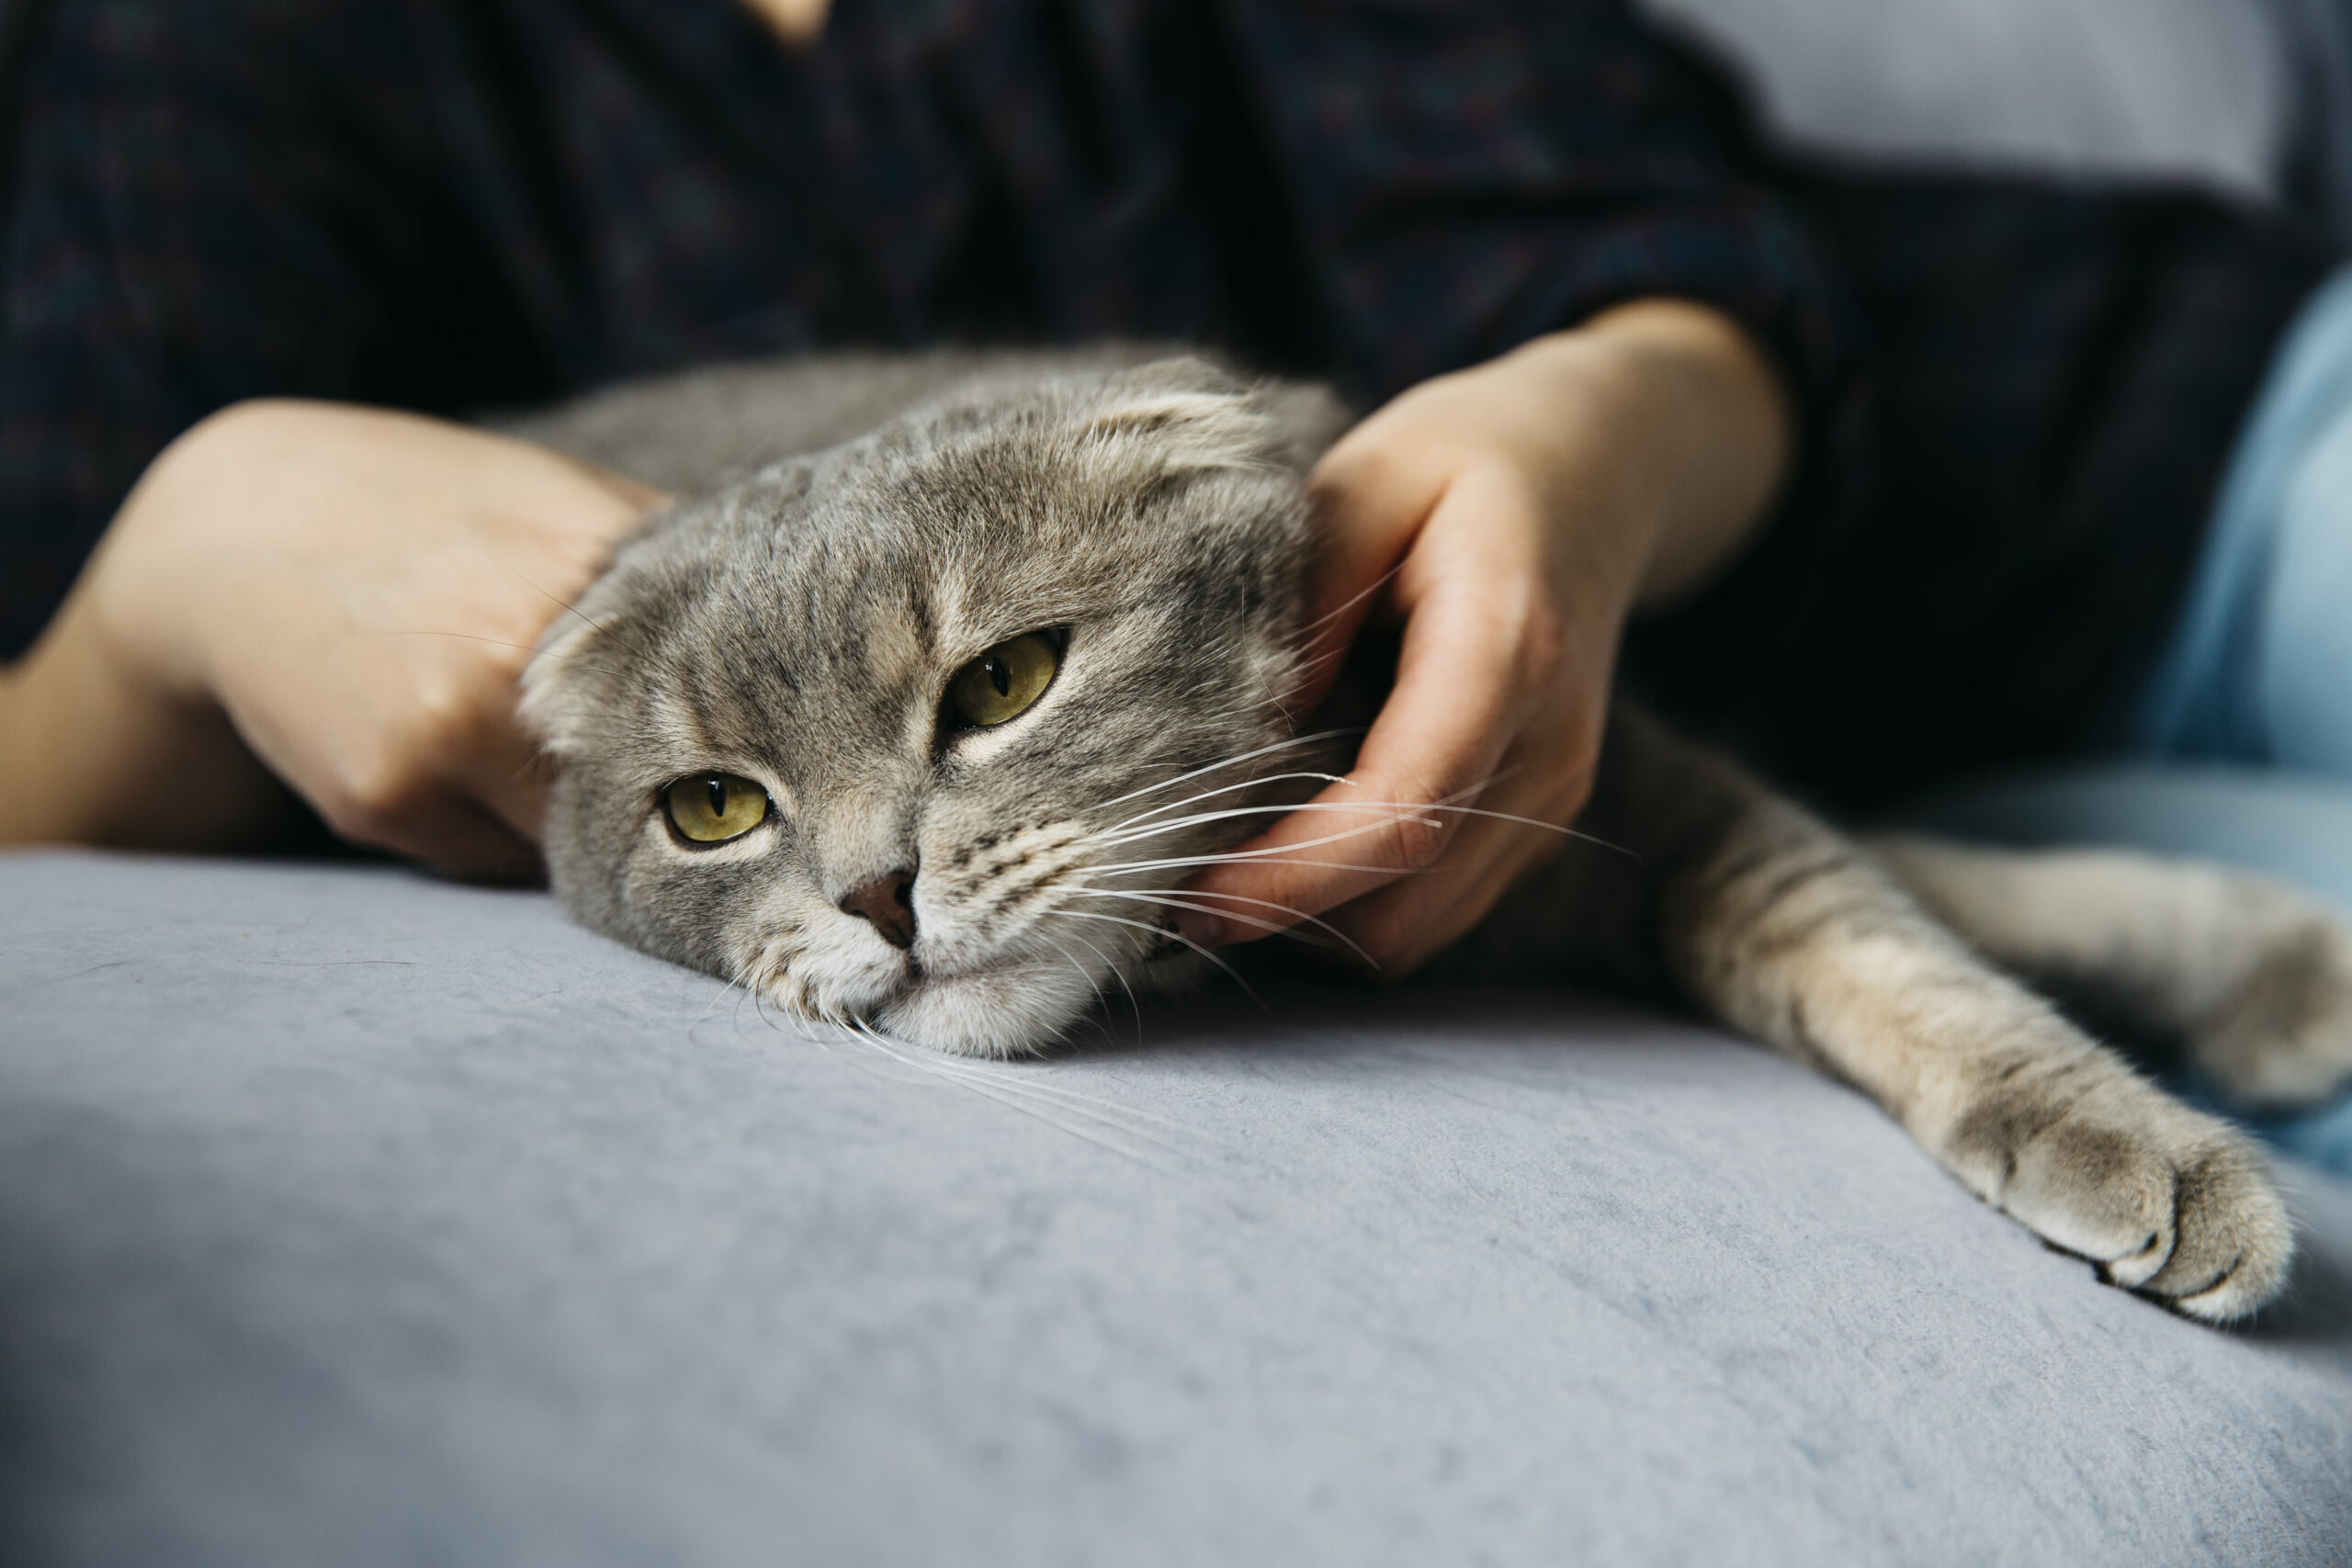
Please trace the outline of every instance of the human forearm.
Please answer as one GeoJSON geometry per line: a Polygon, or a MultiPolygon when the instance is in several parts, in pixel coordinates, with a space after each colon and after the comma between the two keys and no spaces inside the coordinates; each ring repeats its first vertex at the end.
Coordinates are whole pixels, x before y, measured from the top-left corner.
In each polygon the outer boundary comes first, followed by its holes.
{"type": "Polygon", "coordinates": [[[264,834],[287,799],[284,792],[242,743],[217,705],[175,698],[146,684],[104,645],[85,592],[75,593],[32,651],[0,673],[0,843],[78,842],[132,847],[236,847],[264,834]]]}
{"type": "Polygon", "coordinates": [[[1614,513],[1637,570],[1629,586],[1636,604],[1668,602],[1702,585],[1732,559],[1763,520],[1790,465],[1792,421],[1785,395],[1770,363],[1740,327],[1710,308],[1679,300],[1643,300],[1607,311],[1577,329],[1536,340],[1490,367],[1525,374],[1532,406],[1564,411],[1553,456],[1566,483],[1585,493],[1563,499],[1570,509],[1583,511],[1597,502],[1614,513]]]}
{"type": "Polygon", "coordinates": [[[543,627],[594,575],[613,540],[662,502],[659,493],[520,442],[410,415],[323,403],[261,402],[235,407],[197,426],[154,462],[127,502],[52,626],[23,663],[0,674],[0,842],[73,840],[199,849],[236,847],[272,825],[288,784],[343,835],[472,874],[515,874],[532,866],[544,777],[514,715],[517,677],[543,627]]]}

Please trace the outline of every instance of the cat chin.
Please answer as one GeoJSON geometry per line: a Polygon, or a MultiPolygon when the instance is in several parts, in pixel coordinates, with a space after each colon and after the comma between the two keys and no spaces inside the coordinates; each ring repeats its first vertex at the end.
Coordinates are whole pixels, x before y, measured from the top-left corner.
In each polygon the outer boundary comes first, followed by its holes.
{"type": "Polygon", "coordinates": [[[1064,964],[1027,963],[929,978],[876,1010],[874,1022],[890,1037],[952,1055],[1001,1059],[1038,1055],[1096,1001],[1093,981],[1073,967],[1064,964]]]}

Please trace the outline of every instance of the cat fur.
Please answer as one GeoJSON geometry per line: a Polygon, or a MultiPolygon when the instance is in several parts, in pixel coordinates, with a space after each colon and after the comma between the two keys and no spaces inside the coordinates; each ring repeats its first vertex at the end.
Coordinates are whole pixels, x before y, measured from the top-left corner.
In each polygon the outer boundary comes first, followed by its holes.
{"type": "MultiPolygon", "coordinates": [[[[1329,394],[1131,344],[1080,353],[855,355],[726,368],[620,389],[507,427],[678,491],[682,502],[628,540],[527,670],[523,714],[558,765],[546,840],[554,887],[576,919],[645,950],[754,987],[792,1015],[975,1055],[1031,1052],[1055,1043],[1121,987],[1142,991],[1204,966],[1169,930],[1188,876],[1350,764],[1347,737],[1302,735],[1296,701],[1328,649],[1306,622],[1303,580],[1316,540],[1302,479],[1348,418],[1329,394]],[[951,672],[995,643],[1042,627],[1068,633],[1059,672],[1033,709],[986,730],[943,727],[941,693],[951,672]],[[689,848],[662,824],[662,787],[706,770],[757,780],[775,804],[768,823],[732,843],[689,848]],[[912,938],[902,951],[850,905],[876,878],[911,874],[912,938]]],[[[2352,1077],[2352,937],[2322,908],[2282,886],[2216,868],[2109,852],[2025,854],[1897,838],[1861,842],[1621,699],[1577,833],[1427,971],[1448,981],[1593,981],[1681,1005],[1771,1044],[1868,1094],[1968,1189],[2118,1284],[2211,1322],[2244,1317],[2287,1280],[2292,1229],[2261,1157],[2243,1133],[2164,1092],[2046,998],[2090,998],[2114,1017],[2180,1038],[2192,1062],[2251,1102],[2306,1104],[2352,1077]]]]}

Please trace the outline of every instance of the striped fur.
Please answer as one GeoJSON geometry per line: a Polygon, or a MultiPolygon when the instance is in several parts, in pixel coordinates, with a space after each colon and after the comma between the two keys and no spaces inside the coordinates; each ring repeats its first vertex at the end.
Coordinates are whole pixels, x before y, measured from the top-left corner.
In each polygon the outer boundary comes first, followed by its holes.
{"type": "MultiPolygon", "coordinates": [[[[983,1055],[1039,1049],[1090,1015],[1102,994],[1150,987],[1204,966],[1169,931],[1186,875],[1349,762],[1344,741],[1295,742],[1295,699],[1316,653],[1300,581],[1313,548],[1302,476],[1341,423],[1326,396],[1114,346],[1085,356],[841,358],[730,369],[622,391],[517,426],[538,439],[678,486],[692,498],[631,542],[530,669],[525,711],[560,765],[548,842],[557,889],[577,918],[646,949],[755,987],[787,1012],[983,1055]],[[940,693],[956,666],[999,639],[1046,626],[1068,630],[1064,672],[1032,714],[978,736],[939,729],[940,693]],[[656,818],[664,782],[714,768],[759,781],[775,803],[770,825],[715,852],[677,843],[656,818]],[[856,912],[854,889],[903,869],[912,935],[901,951],[856,912]]],[[[1766,1042],[1868,1094],[1968,1189],[2117,1283],[2211,1321],[2244,1316],[2282,1288],[2292,1231],[2260,1157],[2241,1133],[2174,1100],[2069,1020],[2055,997],[2183,1039],[2196,1062],[2250,1101],[2304,1103],[2352,1076],[2352,942],[2330,915],[2288,891],[2244,875],[2116,854],[2017,855],[1903,839],[1859,844],[1712,751],[1620,704],[1580,830],[1629,854],[1573,840],[1430,968],[1452,979],[1596,980],[1683,1005],[1766,1042]]]]}

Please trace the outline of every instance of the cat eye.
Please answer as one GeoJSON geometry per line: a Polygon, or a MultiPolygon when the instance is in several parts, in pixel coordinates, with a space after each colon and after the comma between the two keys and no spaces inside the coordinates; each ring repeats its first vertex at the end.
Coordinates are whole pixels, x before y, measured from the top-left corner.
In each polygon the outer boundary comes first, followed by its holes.
{"type": "Polygon", "coordinates": [[[763,823],[770,813],[770,799],[762,785],[736,775],[708,773],[680,779],[662,791],[663,806],[671,824],[683,838],[696,843],[717,843],[738,838],[763,823]]]}
{"type": "Polygon", "coordinates": [[[1031,632],[995,646],[961,668],[950,680],[946,705],[953,720],[963,726],[988,727],[1004,723],[1029,708],[1048,688],[1057,671],[1059,655],[1057,639],[1043,632],[1031,632]]]}

